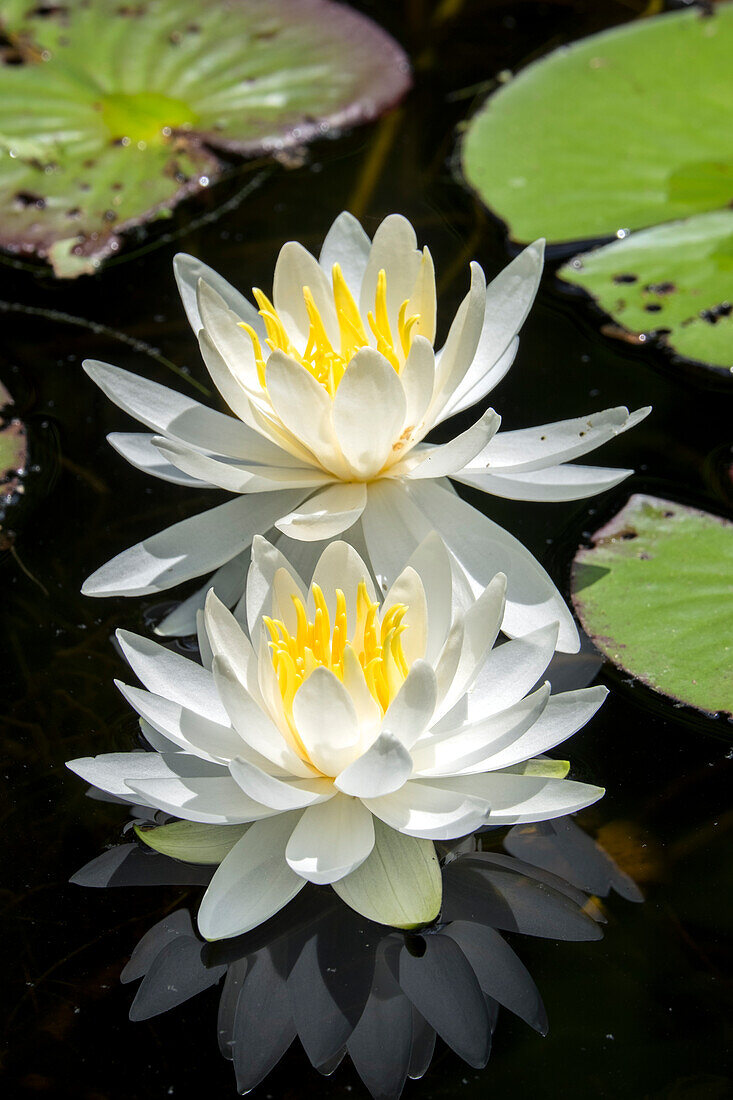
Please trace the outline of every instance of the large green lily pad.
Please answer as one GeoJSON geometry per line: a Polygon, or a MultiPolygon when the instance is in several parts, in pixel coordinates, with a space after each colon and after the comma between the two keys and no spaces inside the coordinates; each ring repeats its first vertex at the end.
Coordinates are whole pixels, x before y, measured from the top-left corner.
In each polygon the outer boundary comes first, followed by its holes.
{"type": "Polygon", "coordinates": [[[733,191],[733,4],[724,4],[708,17],[696,9],[640,20],[584,40],[528,66],[490,98],[471,123],[462,149],[465,177],[497,215],[505,221],[514,240],[527,241],[543,236],[554,242],[594,239],[729,206],[733,191]]]}
{"type": "Polygon", "coordinates": [[[22,480],[28,460],[28,446],[26,429],[22,421],[13,415],[13,402],[10,394],[0,382],[0,550],[6,549],[12,542],[12,536],[4,529],[7,512],[23,490],[22,480]]]}
{"type": "Polygon", "coordinates": [[[603,310],[628,331],[638,335],[655,332],[674,351],[691,360],[726,368],[733,368],[733,210],[696,215],[682,222],[654,227],[575,258],[559,271],[560,278],[584,288],[603,310]]]}
{"type": "Polygon", "coordinates": [[[0,46],[0,247],[48,258],[59,277],[93,271],[101,259],[120,248],[120,232],[162,214],[188,194],[209,186],[222,169],[214,149],[245,155],[274,152],[373,117],[397,101],[409,85],[409,67],[403,51],[382,29],[346,6],[326,0],[138,0],[68,0],[57,5],[36,5],[30,0],[5,0],[0,13],[0,30],[7,43],[0,46]]]}
{"type": "Polygon", "coordinates": [[[579,550],[574,561],[571,583],[573,601],[583,627],[609,660],[661,693],[706,712],[733,713],[733,524],[721,518],[677,503],[639,494],[632,496],[622,510],[592,537],[593,547],[579,550]]]}

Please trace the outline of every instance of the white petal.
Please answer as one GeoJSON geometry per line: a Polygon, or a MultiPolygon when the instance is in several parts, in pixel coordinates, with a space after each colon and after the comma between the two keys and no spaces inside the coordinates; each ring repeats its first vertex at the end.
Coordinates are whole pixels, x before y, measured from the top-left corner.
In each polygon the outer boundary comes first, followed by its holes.
{"type": "Polygon", "coordinates": [[[282,532],[292,538],[308,541],[319,541],[334,537],[348,529],[359,519],[367,503],[367,486],[359,481],[334,484],[323,489],[281,517],[274,525],[282,532]]]}
{"type": "Polygon", "coordinates": [[[427,603],[427,623],[428,627],[424,657],[431,665],[436,662],[446,639],[455,611],[452,598],[453,592],[452,563],[445,543],[436,532],[432,531],[423,540],[410,557],[409,564],[420,576],[427,603]]]}
{"type": "Polygon", "coordinates": [[[281,515],[296,506],[308,491],[298,489],[259,494],[254,497],[240,497],[181,521],[119,554],[97,570],[85,582],[81,591],[86,595],[98,596],[123,595],[144,595],[164,590],[218,567],[248,547],[255,533],[267,531],[281,515]]]}
{"type": "Polygon", "coordinates": [[[331,277],[333,266],[336,262],[340,265],[343,276],[354,298],[358,302],[363,275],[368,260],[371,243],[367,235],[356,218],[345,210],[336,218],[325,237],[319,259],[320,264],[327,276],[331,277]]]}
{"type": "Polygon", "coordinates": [[[437,695],[437,680],[432,667],[424,661],[418,660],[412,665],[402,686],[385,713],[383,721],[383,729],[392,733],[409,750],[429,725],[434,713],[437,695]]]}
{"type": "Polygon", "coordinates": [[[317,667],[295,693],[293,704],[293,717],[296,728],[310,759],[323,775],[336,776],[357,757],[360,738],[360,732],[354,706],[347,691],[334,674],[324,667],[317,667]]]}
{"type": "Polygon", "coordinates": [[[333,295],[330,280],[313,256],[298,242],[288,242],[281,248],[275,267],[273,286],[273,304],[284,323],[291,339],[299,339],[302,352],[308,336],[310,324],[303,294],[304,286],[310,289],[332,345],[338,348],[340,340],[333,295]]]}
{"type": "Polygon", "coordinates": [[[173,609],[155,628],[155,633],[160,636],[169,637],[196,633],[198,613],[203,610],[207,594],[212,589],[225,606],[232,606],[238,599],[242,593],[249,563],[250,553],[247,549],[227,562],[216,571],[202,587],[173,609]]]}
{"type": "Polygon", "coordinates": [[[300,467],[288,466],[276,467],[246,464],[239,462],[223,460],[197,452],[162,437],[154,437],[154,443],[161,455],[173,465],[193,477],[206,478],[211,485],[236,493],[259,493],[299,487],[311,489],[329,482],[333,478],[313,466],[300,467]]]}
{"type": "Polygon", "coordinates": [[[248,931],[267,920],[291,901],[306,883],[287,866],[284,849],[301,813],[297,811],[255,823],[235,846],[216,871],[205,894],[198,912],[197,922],[201,935],[210,940],[233,937],[248,931]]]}
{"type": "Polygon", "coordinates": [[[204,618],[206,634],[212,657],[223,657],[227,659],[234,673],[245,687],[257,705],[261,705],[261,698],[259,694],[257,670],[257,657],[250,640],[234,616],[218,598],[212,589],[206,597],[204,618]]]}
{"type": "Polygon", "coordinates": [[[229,765],[230,774],[246,794],[253,799],[278,811],[298,809],[328,800],[335,795],[334,784],[329,780],[317,777],[305,779],[279,778],[242,758],[232,759],[229,765]]]}
{"type": "Polygon", "coordinates": [[[397,481],[386,479],[368,485],[367,503],[361,519],[362,527],[373,571],[381,588],[385,593],[404,567],[418,544],[431,532],[433,525],[412,501],[403,486],[397,481]]]}
{"type": "Polygon", "coordinates": [[[481,355],[481,347],[480,343],[473,361],[463,380],[456,388],[440,414],[435,419],[435,424],[440,423],[449,417],[460,413],[486,397],[501,381],[509,371],[516,357],[519,346],[519,338],[515,337],[499,360],[487,369],[486,364],[481,355]]]}
{"type": "Polygon", "coordinates": [[[239,735],[228,725],[218,723],[159,695],[130,686],[116,680],[115,685],[138,714],[181,749],[207,760],[225,764],[245,748],[239,735]]]}
{"type": "Polygon", "coordinates": [[[422,251],[422,258],[406,311],[407,319],[417,314],[419,318],[412,332],[427,339],[432,346],[435,339],[437,306],[434,264],[429,250],[426,246],[422,251]]]}
{"type": "Polygon", "coordinates": [[[339,470],[340,451],[333,428],[331,416],[332,401],[326,390],[307,369],[281,352],[277,351],[271,354],[267,362],[266,373],[267,389],[278,417],[289,431],[310,450],[325,467],[335,473],[339,470]]]}
{"type": "Polygon", "coordinates": [[[221,725],[229,726],[228,716],[218,697],[212,674],[196,662],[188,659],[147,638],[120,629],[116,635],[124,656],[137,676],[149,691],[175,702],[221,725]]]}
{"type": "Polygon", "coordinates": [[[488,656],[495,641],[503,620],[505,607],[506,576],[499,572],[463,616],[464,634],[459,663],[449,689],[442,699],[439,710],[441,714],[449,710],[470,687],[488,656]]]}
{"type": "Polygon", "coordinates": [[[459,307],[452,324],[445,344],[436,360],[436,381],[433,400],[425,419],[425,430],[434,423],[455,390],[468,371],[477,349],[484,321],[486,284],[483,272],[478,264],[471,262],[471,283],[468,293],[459,307]]]}
{"type": "Polygon", "coordinates": [[[355,709],[360,733],[360,751],[364,751],[372,744],[379,732],[382,721],[381,709],[369,691],[361,665],[351,646],[346,646],[343,656],[343,684],[350,697],[355,709]]]}
{"type": "Polygon", "coordinates": [[[253,344],[249,335],[240,325],[240,318],[226,304],[220,295],[202,279],[197,286],[198,303],[203,326],[207,336],[223,360],[230,374],[247,390],[260,397],[262,388],[257,371],[253,344]]]}
{"type": "Polygon", "coordinates": [[[421,424],[432,399],[436,376],[435,354],[431,343],[424,337],[418,335],[414,337],[404,366],[399,376],[405,394],[406,408],[403,429],[404,435],[410,437],[421,424]]]}
{"type": "Polygon", "coordinates": [[[260,333],[263,341],[266,335],[264,325],[255,306],[214,270],[195,257],[184,253],[178,253],[173,260],[174,272],[185,311],[194,333],[198,333],[203,324],[198,309],[196,289],[201,278],[220,295],[228,307],[236,313],[240,319],[250,324],[260,333]]]}
{"type": "Polygon", "coordinates": [[[257,704],[237,676],[228,660],[223,657],[215,657],[212,667],[215,683],[234,727],[246,743],[259,754],[285,770],[289,774],[301,778],[307,778],[313,775],[313,769],[298,758],[271,719],[257,704]]]}
{"type": "Polygon", "coordinates": [[[403,622],[405,630],[401,637],[403,649],[408,666],[425,656],[428,626],[427,600],[421,577],[413,567],[407,566],[397,578],[389,590],[380,611],[380,621],[383,621],[386,614],[396,604],[404,605],[407,609],[403,622]]]}
{"type": "Polygon", "coordinates": [[[650,407],[641,408],[630,415],[625,407],[618,407],[587,416],[515,431],[498,433],[479,456],[469,465],[470,472],[514,473],[527,472],[557,465],[579,457],[639,423],[651,411],[650,407]]]}
{"type": "Polygon", "coordinates": [[[211,487],[209,483],[182,471],[162,457],[160,450],[150,442],[157,437],[147,433],[118,433],[108,433],[107,440],[115,450],[133,466],[150,475],[169,482],[199,488],[211,487]]]}
{"type": "Polygon", "coordinates": [[[492,772],[487,774],[464,776],[439,781],[443,790],[478,798],[485,798],[492,808],[487,823],[491,825],[503,825],[544,820],[576,812],[597,801],[605,793],[602,788],[574,781],[498,772],[492,772]]]}
{"type": "Polygon", "coordinates": [[[313,586],[319,586],[323,594],[333,626],[337,605],[336,590],[340,589],[344,595],[349,636],[352,636],[356,624],[357,604],[357,593],[360,582],[365,581],[368,596],[372,602],[376,602],[376,596],[367,565],[357,551],[349,543],[339,540],[328,545],[322,553],[313,572],[308,598],[308,611],[312,618],[315,611],[315,604],[313,596],[313,586]]]}
{"type": "Polygon", "coordinates": [[[485,798],[448,790],[418,780],[408,782],[397,792],[378,798],[365,800],[365,804],[372,812],[389,826],[407,835],[437,840],[454,838],[474,831],[486,822],[489,812],[489,803],[485,798]]]}
{"type": "Polygon", "coordinates": [[[493,474],[488,470],[484,472],[463,471],[454,475],[457,480],[497,496],[513,499],[539,501],[558,501],[575,500],[599,493],[615,486],[632,474],[634,470],[572,465],[556,466],[518,474],[493,474]]]}
{"type": "Polygon", "coordinates": [[[397,334],[397,323],[400,305],[412,294],[422,261],[422,253],[417,250],[414,230],[409,221],[400,215],[392,214],[385,218],[376,231],[363,278],[359,301],[359,307],[362,317],[366,318],[369,311],[374,311],[378,275],[380,270],[385,270],[387,278],[386,292],[388,313],[393,335],[397,334]]]}
{"type": "Polygon", "coordinates": [[[339,774],[335,781],[335,786],[345,794],[360,798],[371,798],[391,793],[402,787],[412,774],[412,759],[409,752],[397,737],[385,730],[378,737],[368,750],[339,774]]]}
{"type": "MultiPolygon", "coordinates": [[[[490,653],[469,690],[467,698],[466,721],[472,721],[495,714],[523,698],[537,682],[547,667],[554,653],[558,631],[558,623],[549,623],[537,630],[496,647],[490,653]]],[[[447,722],[451,716],[447,715],[443,722],[447,722]]]]}
{"type": "Polygon", "coordinates": [[[453,731],[449,730],[426,739],[412,749],[416,774],[428,776],[454,775],[470,770],[485,770],[494,765],[487,763],[493,756],[518,741],[526,731],[532,727],[546,707],[550,696],[549,684],[545,684],[535,692],[506,710],[453,731]]]}
{"type": "Polygon", "coordinates": [[[393,449],[400,437],[405,420],[406,410],[405,393],[398,374],[386,359],[373,348],[363,348],[353,357],[337,389],[333,403],[333,424],[341,450],[358,478],[375,477],[393,454],[393,449]]]}
{"type": "Polygon", "coordinates": [[[502,629],[511,636],[522,635],[549,622],[560,621],[558,649],[576,653],[579,645],[577,631],[571,615],[550,577],[533,556],[519,541],[436,482],[414,482],[410,488],[410,495],[423,511],[428,522],[440,533],[468,576],[475,590],[483,588],[497,572],[505,572],[508,578],[507,603],[502,629]]]}
{"type": "MultiPolygon", "coordinates": [[[[129,780],[128,784],[135,793],[143,796],[147,803],[175,816],[187,820],[211,824],[239,824],[271,816],[277,812],[249,798],[227,773],[221,777],[152,778],[141,780],[129,780]]],[[[181,753],[174,756],[182,758],[186,755],[181,753]]]]}
{"type": "Polygon", "coordinates": [[[304,878],[317,884],[327,884],[343,878],[364,862],[374,846],[374,828],[371,814],[359,800],[337,795],[329,801],[307,809],[294,829],[286,848],[286,859],[291,869],[304,878]]]}
{"type": "MultiPolygon", "coordinates": [[[[274,588],[276,576],[281,569],[290,575],[295,585],[294,591],[302,600],[306,600],[306,588],[298,574],[281,551],[261,536],[255,536],[252,545],[252,560],[247,577],[245,606],[250,637],[259,640],[263,615],[273,615],[274,588]]],[[[295,612],[291,605],[286,614],[286,625],[292,623],[291,614],[295,612]]]]}
{"type": "Polygon", "coordinates": [[[500,416],[492,409],[487,409],[476,423],[447,443],[431,447],[424,458],[416,465],[412,467],[406,475],[410,479],[436,478],[447,475],[458,475],[485,446],[497,431],[501,422],[500,416]]]}
{"type": "Polygon", "coordinates": [[[83,364],[85,371],[110,399],[122,409],[156,432],[169,436],[194,447],[239,457],[247,456],[251,431],[237,419],[209,408],[175,391],[117,367],[94,360],[86,360],[83,364]]]}
{"type": "Polygon", "coordinates": [[[65,763],[68,768],[94,787],[116,796],[129,799],[133,790],[127,783],[156,778],[175,778],[181,774],[190,776],[225,777],[227,773],[223,767],[183,753],[161,754],[157,752],[104,753],[96,757],[79,758],[65,763]]]}
{"type": "Polygon", "coordinates": [[[535,298],[542,272],[544,256],[544,240],[538,240],[529,246],[495,277],[486,289],[484,318],[480,338],[470,368],[456,386],[442,414],[441,419],[468,407],[487,393],[497,384],[509,368],[516,352],[515,336],[523,324],[535,298]]]}

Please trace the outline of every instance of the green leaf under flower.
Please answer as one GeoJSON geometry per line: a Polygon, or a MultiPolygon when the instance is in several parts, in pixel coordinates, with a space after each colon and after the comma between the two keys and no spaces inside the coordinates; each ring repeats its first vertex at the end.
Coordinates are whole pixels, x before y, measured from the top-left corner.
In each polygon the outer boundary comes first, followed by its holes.
{"type": "Polygon", "coordinates": [[[163,826],[150,828],[136,825],[135,832],[139,839],[150,847],[164,855],[187,862],[219,865],[249,828],[250,824],[223,825],[203,824],[186,821],[177,821],[163,826]]]}
{"type": "Polygon", "coordinates": [[[390,828],[374,817],[375,846],[367,860],[347,877],[332,884],[334,890],[345,903],[363,916],[378,923],[404,929],[411,929],[428,924],[438,916],[442,902],[442,880],[440,868],[432,841],[407,836],[390,828]]]}

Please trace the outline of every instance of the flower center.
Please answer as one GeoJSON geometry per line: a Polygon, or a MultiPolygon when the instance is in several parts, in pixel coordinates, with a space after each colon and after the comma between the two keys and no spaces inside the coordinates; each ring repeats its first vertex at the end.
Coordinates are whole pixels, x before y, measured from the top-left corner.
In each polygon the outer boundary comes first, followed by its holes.
{"type": "MultiPolygon", "coordinates": [[[[333,293],[340,338],[338,351],[333,347],[309,286],[304,286],[302,290],[309,321],[309,332],[304,352],[298,352],[290,341],[287,331],[274,306],[259,288],[252,289],[267,331],[266,343],[271,351],[280,350],[301,363],[328,392],[333,397],[350,362],[357,351],[372,344],[355,301],[346,283],[339,265],[334,263],[332,271],[333,293]]],[[[390,363],[398,373],[409,353],[415,327],[420,319],[419,313],[407,317],[408,299],[403,302],[398,313],[397,344],[392,334],[387,307],[387,273],[382,269],[378,275],[374,309],[368,312],[367,319],[377,349],[390,363]]],[[[243,322],[239,324],[248,334],[252,342],[260,384],[265,390],[266,362],[258,336],[251,326],[243,322]]]]}
{"type": "Polygon", "coordinates": [[[380,624],[378,617],[378,605],[370,600],[365,582],[361,580],[357,594],[356,621],[352,635],[348,637],[346,603],[343,591],[336,589],[336,610],[333,624],[322,592],[318,585],[313,585],[313,594],[316,607],[314,618],[310,621],[301,598],[293,597],[297,624],[295,635],[291,633],[282,621],[263,617],[270,636],[270,647],[286,718],[294,736],[298,739],[292,714],[293,700],[298,689],[316,668],[325,667],[347,685],[355,657],[362,671],[368,690],[383,714],[401,687],[408,673],[408,665],[402,648],[401,635],[407,628],[403,621],[408,609],[406,605],[394,604],[384,615],[380,624]]]}

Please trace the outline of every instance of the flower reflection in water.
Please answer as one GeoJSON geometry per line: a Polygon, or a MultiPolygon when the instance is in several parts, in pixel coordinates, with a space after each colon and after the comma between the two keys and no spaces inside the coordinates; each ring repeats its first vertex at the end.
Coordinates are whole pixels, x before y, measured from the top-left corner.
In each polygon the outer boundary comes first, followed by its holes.
{"type": "MultiPolygon", "coordinates": [[[[547,1016],[536,984],[500,931],[558,940],[600,940],[605,919],[596,898],[614,890],[629,901],[643,900],[637,886],[573,820],[566,819],[510,828],[499,849],[481,850],[498,835],[496,831],[443,846],[443,907],[438,921],[417,933],[398,932],[362,918],[331,893],[308,885],[291,904],[256,929],[234,939],[209,944],[198,936],[186,908],[168,915],[142,936],[121,976],[124,983],[142,979],[130,1011],[131,1020],[144,1020],[167,1011],[222,982],[218,1019],[219,1047],[234,1064],[238,1092],[248,1092],[265,1078],[298,1037],[313,1067],[326,1076],[348,1055],[366,1087],[376,1100],[397,1100],[408,1078],[421,1078],[429,1068],[437,1035],[473,1068],[486,1066],[500,1006],[509,1009],[542,1035],[547,1032],[547,1016]]],[[[83,868],[71,881],[95,887],[167,884],[206,885],[214,868],[182,863],[132,843],[112,848],[83,868]]]]}

